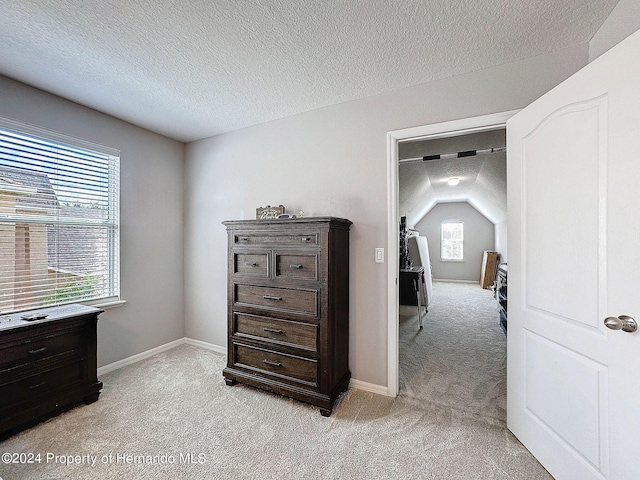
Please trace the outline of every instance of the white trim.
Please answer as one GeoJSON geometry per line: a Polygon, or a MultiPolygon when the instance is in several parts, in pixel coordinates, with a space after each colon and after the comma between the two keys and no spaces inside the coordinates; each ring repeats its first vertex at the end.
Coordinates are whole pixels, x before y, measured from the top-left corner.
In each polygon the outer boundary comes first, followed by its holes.
{"type": "Polygon", "coordinates": [[[189,338],[185,337],[185,343],[194,346],[206,349],[222,354],[226,355],[227,351],[226,347],[221,346],[202,341],[189,338]]]}
{"type": "Polygon", "coordinates": [[[133,364],[151,357],[157,354],[171,349],[186,343],[185,337],[168,343],[126,358],[106,365],[98,368],[97,371],[98,376],[108,373],[133,364]]]}
{"type": "Polygon", "coordinates": [[[361,381],[355,379],[351,379],[350,382],[349,388],[352,388],[377,394],[382,395],[388,396],[388,391],[387,387],[380,385],[370,383],[361,381]]]}
{"type": "Polygon", "coordinates": [[[399,337],[398,319],[399,315],[399,289],[398,285],[399,263],[399,254],[398,250],[399,240],[399,218],[398,214],[399,204],[399,198],[398,169],[399,165],[398,150],[398,144],[404,133],[400,132],[388,132],[387,137],[388,158],[387,167],[387,195],[388,217],[387,247],[388,255],[387,259],[388,271],[387,275],[388,279],[388,345],[387,358],[388,370],[386,395],[396,397],[398,393],[399,337]]]}
{"type": "Polygon", "coordinates": [[[436,278],[432,279],[433,282],[453,283],[474,284],[478,284],[479,286],[479,279],[478,281],[468,280],[448,279],[434,279],[436,278]]]}
{"type": "Polygon", "coordinates": [[[122,306],[126,304],[126,300],[119,299],[121,300],[111,300],[100,302],[102,301],[98,300],[91,302],[79,302],[84,305],[102,309],[108,309],[122,306]]]}
{"type": "MultiPolygon", "coordinates": [[[[227,351],[226,347],[186,337],[182,338],[126,358],[101,367],[97,369],[98,376],[100,376],[149,358],[161,353],[182,345],[186,344],[205,349],[221,354],[226,355],[227,351]]],[[[358,380],[351,378],[349,387],[368,392],[383,395],[388,395],[388,391],[387,387],[358,380]]]]}
{"type": "Polygon", "coordinates": [[[140,353],[101,367],[97,369],[97,374],[102,375],[149,358],[155,355],[179,346],[185,344],[191,345],[213,351],[222,354],[226,354],[227,351],[225,347],[220,346],[202,341],[193,339],[184,336],[183,338],[170,342],[140,353]]]}
{"type": "Polygon", "coordinates": [[[388,318],[388,356],[387,395],[395,397],[398,393],[399,359],[398,294],[399,248],[399,236],[398,227],[399,223],[398,174],[398,145],[401,141],[424,139],[433,139],[492,130],[505,127],[506,121],[514,115],[518,110],[504,112],[446,122],[391,131],[387,133],[387,195],[388,217],[387,235],[388,267],[388,300],[387,304],[388,318]]]}

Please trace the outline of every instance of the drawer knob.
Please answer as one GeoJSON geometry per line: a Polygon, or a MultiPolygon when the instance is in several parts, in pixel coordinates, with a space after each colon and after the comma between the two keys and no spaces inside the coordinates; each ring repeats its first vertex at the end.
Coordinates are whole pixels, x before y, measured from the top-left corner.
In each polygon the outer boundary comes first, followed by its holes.
{"type": "Polygon", "coordinates": [[[269,300],[280,301],[282,300],[282,297],[273,296],[269,295],[265,295],[264,294],[263,299],[269,300]]]}
{"type": "Polygon", "coordinates": [[[311,237],[302,237],[302,242],[309,242],[311,241],[311,237]]]}
{"type": "Polygon", "coordinates": [[[259,265],[255,262],[246,262],[246,265],[249,266],[256,266],[259,265]]]}
{"type": "Polygon", "coordinates": [[[284,332],[281,330],[276,329],[265,327],[264,326],[263,331],[271,333],[281,334],[284,332]]]}
{"type": "Polygon", "coordinates": [[[302,265],[298,264],[291,264],[290,267],[292,269],[302,269],[303,267],[302,265]]]}
{"type": "Polygon", "coordinates": [[[281,363],[264,359],[263,362],[264,363],[270,366],[275,367],[281,367],[281,363]]]}
{"type": "Polygon", "coordinates": [[[47,350],[47,347],[41,347],[41,348],[29,350],[28,351],[29,354],[36,354],[41,353],[47,350]]]}

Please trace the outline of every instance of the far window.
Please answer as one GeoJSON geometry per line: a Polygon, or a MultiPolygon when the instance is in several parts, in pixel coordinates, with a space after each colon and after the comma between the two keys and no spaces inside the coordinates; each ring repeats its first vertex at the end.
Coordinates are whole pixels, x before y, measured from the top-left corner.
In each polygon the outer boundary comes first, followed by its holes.
{"type": "Polygon", "coordinates": [[[0,309],[3,313],[47,306],[84,301],[110,301],[119,299],[119,152],[0,118],[0,309]]]}
{"type": "Polygon", "coordinates": [[[463,222],[443,222],[441,225],[441,261],[463,261],[463,250],[464,252],[463,243],[464,238],[463,231],[463,222]]]}

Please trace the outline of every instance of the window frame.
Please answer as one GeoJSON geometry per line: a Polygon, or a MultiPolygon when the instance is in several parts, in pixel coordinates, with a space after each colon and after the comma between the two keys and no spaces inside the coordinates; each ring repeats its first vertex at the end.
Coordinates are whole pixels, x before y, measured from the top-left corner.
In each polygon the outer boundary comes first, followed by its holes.
{"type": "MultiPolygon", "coordinates": [[[[109,288],[111,295],[104,296],[88,300],[74,300],[32,305],[24,308],[17,308],[10,311],[6,310],[1,313],[13,313],[21,311],[39,309],[59,305],[74,303],[102,308],[110,308],[122,305],[126,303],[122,298],[121,285],[121,258],[120,237],[121,233],[120,202],[121,193],[120,170],[121,157],[119,149],[95,143],[29,124],[0,116],[0,129],[7,130],[56,144],[88,151],[109,157],[108,173],[111,181],[115,181],[115,186],[110,186],[108,192],[110,217],[112,224],[111,229],[112,235],[108,235],[108,246],[106,250],[108,258],[108,275],[109,288]]],[[[0,223],[10,224],[9,220],[0,223]]],[[[18,221],[14,225],[19,226],[18,221]]]]}
{"type": "Polygon", "coordinates": [[[464,262],[464,222],[460,220],[445,220],[440,223],[440,262],[464,262]],[[460,258],[445,258],[445,240],[444,236],[445,230],[445,225],[460,225],[460,240],[449,240],[447,241],[455,242],[460,244],[460,258]]]}

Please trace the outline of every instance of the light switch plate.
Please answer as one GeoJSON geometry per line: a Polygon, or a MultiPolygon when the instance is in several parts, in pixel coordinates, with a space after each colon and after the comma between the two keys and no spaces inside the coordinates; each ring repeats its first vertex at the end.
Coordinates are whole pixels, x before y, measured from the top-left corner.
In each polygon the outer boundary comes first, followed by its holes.
{"type": "Polygon", "coordinates": [[[375,262],[378,263],[384,263],[384,248],[375,248],[375,262]]]}

